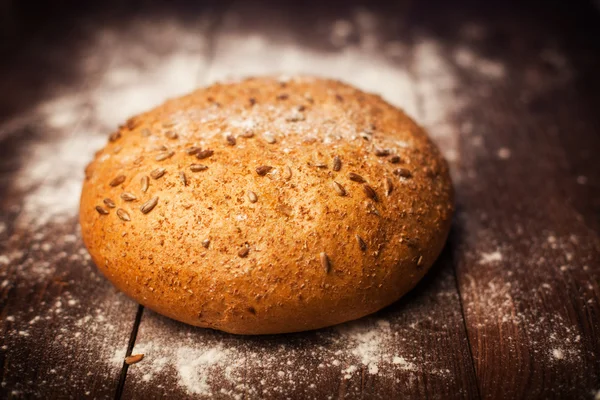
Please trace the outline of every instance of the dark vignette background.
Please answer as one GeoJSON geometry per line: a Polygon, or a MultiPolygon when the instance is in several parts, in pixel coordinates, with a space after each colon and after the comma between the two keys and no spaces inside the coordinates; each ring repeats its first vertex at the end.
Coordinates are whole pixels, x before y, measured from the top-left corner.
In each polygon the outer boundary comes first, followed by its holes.
{"type": "MultiPolygon", "coordinates": [[[[138,1],[76,2],[5,1],[1,2],[0,126],[0,254],[5,255],[0,277],[2,397],[125,397],[188,396],[177,384],[176,372],[167,372],[149,384],[125,366],[109,367],[100,358],[112,347],[132,350],[136,339],[191,334],[199,341],[222,340],[245,350],[277,354],[278,345],[286,343],[296,352],[297,364],[315,368],[319,358],[310,355],[311,346],[324,344],[318,332],[263,339],[241,339],[185,327],[146,311],[112,290],[83,255],[74,213],[41,225],[18,223],[26,215],[22,201],[43,186],[62,188],[61,179],[27,183],[15,181],[31,164],[31,147],[43,149],[35,157],[45,157],[64,134],[46,126],[37,107],[65,92],[85,93],[95,71],[81,68],[80,58],[86,56],[95,27],[111,27],[125,35],[137,35],[126,28],[134,18],[173,18],[182,26],[194,26],[198,14],[208,13],[212,16],[203,33],[209,41],[205,59],[214,62],[214,38],[223,33],[222,18],[232,8],[245,15],[237,33],[263,32],[275,42],[290,43],[327,55],[339,51],[313,23],[344,18],[360,5],[382,16],[381,36],[402,42],[408,50],[398,61],[398,68],[411,69],[413,50],[422,31],[439,43],[459,82],[455,95],[469,98],[468,104],[448,117],[458,158],[451,163],[456,181],[457,215],[447,248],[433,270],[412,294],[374,317],[394,320],[394,328],[413,343],[408,352],[417,360],[450,369],[453,379],[441,380],[423,370],[414,373],[417,384],[408,385],[408,372],[396,372],[397,381],[370,376],[364,369],[350,380],[342,379],[341,368],[332,367],[314,379],[316,390],[303,380],[294,387],[274,382],[294,398],[324,395],[377,398],[407,397],[458,398],[594,398],[600,387],[600,270],[600,165],[597,154],[600,149],[600,78],[600,16],[593,2],[410,1],[392,2],[196,2],[138,1]],[[504,63],[505,78],[492,84],[453,61],[454,51],[467,43],[479,56],[504,63]],[[92,314],[98,325],[81,331],[86,340],[71,340],[61,328],[92,314]],[[484,40],[466,42],[461,28],[467,22],[487,27],[484,40]],[[58,317],[56,304],[73,300],[78,306],[58,317]],[[33,278],[36,265],[50,263],[53,273],[33,278]],[[482,262],[493,256],[495,247],[501,249],[502,261],[482,262]],[[557,344],[551,336],[559,330],[561,339],[578,342],[557,344]],[[505,284],[501,300],[490,284],[505,284]],[[549,47],[563,58],[539,56],[549,47]],[[495,155],[500,149],[510,149],[509,161],[495,155]],[[281,34],[281,21],[268,20],[273,14],[286,22],[285,34],[281,34]],[[118,326],[109,332],[103,329],[105,319],[118,326]],[[480,151],[475,136],[483,136],[485,151],[480,151]],[[57,351],[56,342],[66,341],[68,345],[57,351]],[[489,305],[502,311],[490,315],[489,305]],[[102,342],[102,353],[92,342],[102,342]],[[27,328],[38,315],[43,319],[27,328]],[[448,302],[440,295],[451,292],[448,302]],[[420,330],[407,329],[416,322],[420,330]]],[[[245,389],[228,388],[228,395],[261,396],[253,390],[263,378],[277,372],[247,366],[245,389]]],[[[141,46],[153,49],[158,56],[168,57],[172,48],[140,36],[141,46]]],[[[109,132],[101,121],[83,118],[76,129],[109,132]]],[[[92,101],[77,105],[84,115],[95,115],[92,101]]],[[[132,57],[141,72],[152,67],[132,57]]],[[[444,149],[448,139],[440,136],[437,143],[444,149]]],[[[284,393],[270,392],[265,397],[285,397],[284,393]]],[[[350,36],[349,45],[361,39],[350,36]]]]}

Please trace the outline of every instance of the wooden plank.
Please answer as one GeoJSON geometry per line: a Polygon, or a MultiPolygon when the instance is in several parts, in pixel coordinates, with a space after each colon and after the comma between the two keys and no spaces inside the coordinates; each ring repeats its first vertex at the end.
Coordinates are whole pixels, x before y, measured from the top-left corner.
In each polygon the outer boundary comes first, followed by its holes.
{"type": "Polygon", "coordinates": [[[116,11],[79,15],[77,21],[66,20],[68,36],[46,41],[40,39],[24,49],[24,55],[16,56],[11,71],[23,71],[8,76],[1,84],[7,92],[23,94],[30,103],[15,101],[2,108],[9,117],[3,127],[0,170],[2,201],[0,223],[2,246],[0,258],[1,313],[2,317],[0,358],[2,362],[0,397],[114,397],[138,306],[117,291],[97,272],[81,242],[77,221],[78,203],[84,167],[112,130],[130,115],[162,102],[167,98],[192,90],[203,64],[203,35],[210,19],[183,18],[176,24],[172,21],[156,22],[155,18],[160,9],[146,8],[150,15],[139,15],[125,7],[116,11]],[[36,68],[31,67],[30,60],[36,60],[36,68]]]}
{"type": "Polygon", "coordinates": [[[435,32],[453,45],[448,51],[461,75],[459,95],[468,99],[456,117],[463,125],[458,145],[457,196],[458,213],[455,255],[459,285],[482,398],[592,398],[600,386],[600,312],[600,258],[598,208],[600,165],[589,150],[599,148],[597,113],[589,108],[595,96],[585,82],[593,78],[599,62],[578,52],[597,46],[571,28],[576,24],[586,32],[579,19],[559,22],[559,16],[580,15],[570,4],[569,9],[529,10],[524,8],[505,13],[496,9],[480,12],[478,23],[461,32],[460,26],[448,26],[435,32]]]}
{"type": "MultiPolygon", "coordinates": [[[[423,283],[405,299],[375,315],[355,322],[319,331],[280,336],[240,337],[184,325],[145,310],[133,352],[146,354],[144,360],[130,367],[123,394],[125,398],[195,397],[238,398],[423,398],[477,398],[477,388],[452,267],[452,251],[450,247],[423,283]]],[[[377,91],[414,113],[418,112],[417,98],[423,95],[414,78],[414,72],[422,72],[422,63],[440,56],[434,48],[413,48],[398,41],[392,18],[386,18],[386,12],[376,14],[364,9],[350,7],[333,10],[315,6],[309,10],[298,6],[241,2],[233,5],[217,35],[214,61],[208,71],[207,81],[253,74],[302,72],[339,77],[366,89],[377,91]],[[402,57],[399,51],[420,52],[421,65],[410,68],[410,57],[402,57]]]]}
{"type": "Polygon", "coordinates": [[[2,86],[5,90],[28,98],[10,104],[10,116],[3,125],[0,190],[2,194],[0,225],[3,237],[0,261],[0,303],[2,320],[0,338],[1,380],[0,397],[82,397],[93,394],[98,397],[110,397],[114,390],[115,379],[121,367],[121,360],[113,361],[114,352],[125,347],[137,305],[118,293],[100,277],[82,245],[77,226],[77,208],[82,169],[93,151],[86,137],[81,135],[80,127],[89,123],[89,102],[91,91],[99,82],[108,66],[115,41],[101,40],[90,34],[99,28],[87,20],[77,22],[68,20],[63,22],[71,27],[71,36],[61,40],[41,40],[15,58],[14,70],[18,70],[21,62],[36,60],[36,68],[25,62],[19,74],[3,75],[2,86]],[[88,66],[84,63],[98,53],[103,55],[88,66]],[[71,79],[63,82],[63,77],[72,73],[71,79]],[[44,85],[42,90],[35,85],[44,85]]]}
{"type": "Polygon", "coordinates": [[[316,73],[339,77],[368,90],[377,91],[412,114],[427,127],[451,163],[457,190],[458,215],[448,246],[436,268],[412,294],[390,308],[358,322],[317,332],[262,338],[243,338],[189,327],[145,312],[134,351],[147,353],[145,360],[131,367],[123,392],[126,398],[187,397],[211,393],[218,397],[469,398],[514,398],[523,397],[592,398],[600,387],[599,299],[600,163],[595,161],[599,121],[593,106],[598,103],[597,21],[590,9],[552,5],[543,9],[522,6],[509,14],[499,8],[440,2],[406,2],[374,13],[356,6],[239,4],[226,17],[214,49],[215,61],[208,69],[211,47],[197,38],[207,31],[194,9],[153,6],[141,16],[126,10],[117,15],[94,17],[95,25],[78,24],[65,43],[59,40],[72,26],[64,23],[55,37],[37,39],[2,69],[2,92],[19,94],[0,99],[0,315],[0,397],[85,397],[113,397],[137,307],[96,273],[80,243],[75,217],[82,166],[111,129],[129,115],[191,88],[186,75],[195,74],[201,84],[224,76],[283,71],[316,73]],[[460,310],[461,300],[467,317],[469,348],[460,310]],[[452,264],[456,267],[462,299],[457,296],[452,264]]]}

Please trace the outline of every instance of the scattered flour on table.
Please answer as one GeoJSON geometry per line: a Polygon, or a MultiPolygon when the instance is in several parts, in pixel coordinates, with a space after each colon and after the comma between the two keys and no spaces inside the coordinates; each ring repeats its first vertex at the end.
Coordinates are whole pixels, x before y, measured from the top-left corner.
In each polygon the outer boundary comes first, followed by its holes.
{"type": "MultiPolygon", "coordinates": [[[[328,329],[301,335],[293,335],[261,340],[233,336],[207,330],[196,329],[168,321],[152,313],[144,320],[150,336],[145,338],[144,324],[132,353],[145,353],[144,360],[129,368],[130,379],[140,383],[161,381],[175,375],[177,385],[187,393],[208,396],[221,392],[235,398],[247,393],[253,397],[310,388],[312,383],[332,374],[336,375],[345,380],[356,380],[363,373],[385,380],[397,379],[399,372],[406,383],[414,382],[414,374],[435,376],[449,380],[453,379],[448,369],[435,368],[420,354],[398,354],[402,349],[402,328],[393,317],[388,319],[367,318],[328,329]],[[259,382],[246,380],[246,370],[253,367],[253,376],[265,374],[259,382]],[[313,365],[306,363],[310,359],[315,361],[313,365]]],[[[117,361],[124,355],[120,351],[114,353],[111,359],[117,361]]]]}
{"type": "MultiPolygon", "coordinates": [[[[129,368],[129,373],[143,383],[174,374],[177,385],[192,394],[206,395],[219,394],[234,397],[286,394],[286,390],[301,385],[313,389],[319,377],[337,374],[349,381],[363,373],[383,379],[395,379],[399,372],[414,384],[416,374],[428,374],[453,379],[448,369],[435,368],[420,354],[399,354],[399,328],[395,321],[369,318],[311,335],[309,341],[297,339],[256,341],[246,346],[243,339],[177,325],[175,332],[159,327],[155,330],[166,334],[145,339],[142,332],[133,352],[147,354],[145,359],[129,368]],[[246,383],[243,374],[248,365],[266,373],[258,383],[246,383]],[[291,360],[301,359],[303,354],[321,360],[315,366],[295,365],[291,360]]],[[[159,104],[167,98],[187,92],[199,84],[197,77],[207,65],[195,55],[205,44],[198,34],[169,21],[163,23],[135,22],[146,25],[141,36],[165,37],[162,33],[175,29],[180,41],[170,55],[152,54],[151,48],[139,42],[133,55],[117,54],[117,60],[85,98],[76,92],[52,99],[35,111],[55,137],[51,142],[33,141],[15,179],[17,189],[26,191],[18,224],[32,232],[53,222],[73,222],[76,217],[84,167],[106,140],[108,133],[132,114],[159,104]],[[136,66],[139,59],[147,60],[142,67],[136,66]]],[[[466,99],[457,95],[458,83],[453,66],[446,60],[444,44],[423,34],[416,35],[412,55],[414,63],[410,72],[401,62],[407,50],[405,43],[380,39],[378,16],[359,9],[351,19],[334,21],[330,26],[329,39],[340,50],[335,53],[321,53],[282,39],[241,31],[220,35],[215,48],[216,68],[208,69],[206,83],[230,77],[283,72],[313,74],[339,78],[366,90],[376,92],[414,116],[427,128],[451,164],[459,159],[458,138],[460,134],[471,134],[474,127],[467,122],[458,128],[452,118],[467,106],[466,99]],[[359,35],[357,44],[350,42],[353,35],[359,35]]],[[[6,334],[14,344],[37,340],[41,335],[52,335],[50,351],[63,357],[78,357],[93,374],[107,364],[113,371],[122,365],[126,346],[114,347],[123,336],[106,316],[115,316],[114,308],[123,307],[122,318],[131,319],[131,303],[122,297],[123,305],[113,301],[114,293],[100,285],[97,308],[82,311],[80,299],[90,294],[66,290],[54,301],[24,315],[9,315],[4,320],[12,324],[6,334]],[[37,327],[42,319],[55,320],[61,323],[55,331],[40,332],[37,327]],[[79,312],[63,312],[69,306],[79,312]]],[[[547,315],[533,307],[528,312],[520,311],[515,287],[501,278],[487,282],[470,282],[478,296],[465,299],[466,312],[474,308],[484,309],[477,315],[488,315],[477,328],[483,329],[494,324],[513,324],[523,328],[524,334],[549,333],[544,343],[534,343],[535,357],[545,357],[549,362],[564,363],[581,359],[580,340],[575,328],[559,316],[547,315]]],[[[53,277],[57,265],[65,261],[78,262],[86,269],[92,268],[87,252],[81,246],[73,253],[66,252],[67,245],[79,241],[78,235],[33,236],[30,255],[19,252],[0,255],[0,264],[16,268],[21,277],[27,276],[30,284],[42,283],[53,277]]],[[[504,65],[459,47],[452,56],[458,66],[491,81],[505,77],[504,65]]],[[[67,370],[59,365],[40,378],[39,385],[78,385],[67,370]]],[[[479,263],[492,266],[505,261],[499,250],[480,254],[479,263]]],[[[484,35],[484,28],[472,26],[463,31],[473,41],[484,35]]],[[[496,157],[507,159],[511,157],[510,149],[500,147],[496,157]]],[[[541,294],[552,289],[550,283],[534,289],[541,294]]],[[[5,278],[0,284],[2,289],[14,284],[5,278]]],[[[483,137],[476,136],[478,147],[483,147],[483,137]]],[[[548,242],[552,247],[558,240],[549,236],[548,242]]],[[[102,279],[96,274],[89,273],[88,279],[102,279]]],[[[561,62],[556,56],[546,55],[554,62],[561,62]]],[[[567,258],[564,271],[571,269],[567,258]]],[[[0,235],[6,227],[0,224],[0,235]]]]}
{"type": "Polygon", "coordinates": [[[102,146],[106,139],[103,135],[69,135],[51,143],[35,142],[29,147],[30,157],[27,167],[20,169],[17,178],[22,190],[27,190],[28,193],[23,200],[22,208],[18,223],[20,227],[32,225],[42,226],[52,222],[60,223],[77,215],[85,166],[93,157],[95,151],[102,146]]]}
{"type": "MultiPolygon", "coordinates": [[[[85,165],[93,159],[94,153],[106,143],[109,134],[129,117],[158,105],[168,98],[187,93],[198,85],[198,76],[208,61],[200,56],[206,44],[204,36],[199,34],[208,21],[200,20],[194,28],[185,27],[173,19],[159,22],[140,19],[133,22],[137,35],[126,35],[119,39],[122,43],[115,44],[112,59],[107,68],[88,89],[62,93],[42,103],[34,110],[31,118],[41,121],[26,128],[39,133],[40,139],[32,141],[22,159],[23,163],[15,175],[15,189],[25,193],[17,225],[24,228],[44,226],[50,222],[60,223],[77,215],[85,165]],[[148,40],[157,41],[171,40],[177,43],[170,54],[157,54],[153,46],[146,46],[148,40]]],[[[99,31],[92,47],[101,46],[106,36],[119,36],[117,32],[99,31]]],[[[94,61],[106,63],[102,58],[94,61]]]]}
{"type": "Polygon", "coordinates": [[[399,356],[395,356],[393,359],[393,363],[400,366],[403,370],[414,371],[418,371],[417,366],[413,363],[408,361],[403,357],[399,356]]]}
{"type": "Polygon", "coordinates": [[[562,349],[558,348],[554,348],[553,350],[552,348],[552,355],[555,359],[560,360],[564,359],[565,357],[565,355],[562,349]]]}
{"type": "Polygon", "coordinates": [[[368,367],[368,372],[374,374],[378,372],[377,364],[380,360],[382,356],[383,344],[384,339],[389,337],[392,334],[389,321],[383,320],[379,320],[375,330],[368,326],[360,325],[355,325],[343,326],[339,329],[342,337],[348,340],[349,344],[353,345],[351,352],[355,357],[359,359],[362,364],[368,367]]]}
{"type": "Polygon", "coordinates": [[[231,360],[228,356],[228,352],[221,347],[217,346],[206,351],[199,352],[192,348],[184,347],[177,349],[176,358],[176,367],[182,383],[191,393],[198,394],[206,394],[210,392],[210,387],[207,382],[208,378],[206,370],[211,366],[223,361],[226,358],[230,364],[225,368],[231,371],[231,367],[237,365],[236,361],[231,360]]]}
{"type": "MultiPolygon", "coordinates": [[[[476,321],[474,328],[483,331],[501,329],[507,332],[514,332],[505,334],[505,340],[513,344],[506,347],[511,353],[513,346],[529,344],[533,352],[533,356],[541,362],[567,362],[575,364],[581,361],[582,353],[582,345],[577,326],[558,314],[552,314],[545,312],[541,304],[528,304],[526,309],[522,309],[521,302],[521,289],[509,282],[505,282],[500,278],[495,278],[472,293],[464,292],[464,299],[465,311],[470,321],[476,321]],[[512,325],[516,330],[511,329],[512,325]]],[[[542,284],[539,289],[530,291],[538,300],[544,291],[551,292],[549,284],[542,284]]]]}
{"type": "Polygon", "coordinates": [[[499,62],[480,57],[467,47],[459,47],[454,53],[454,59],[459,66],[487,78],[494,79],[502,79],[505,75],[505,66],[499,62]]]}
{"type": "Polygon", "coordinates": [[[495,251],[487,253],[481,253],[481,257],[479,261],[480,264],[486,264],[499,261],[502,261],[503,257],[502,258],[502,253],[498,250],[495,251]]]}
{"type": "MultiPolygon", "coordinates": [[[[31,368],[31,360],[37,360],[44,365],[39,371],[34,385],[26,381],[10,383],[24,394],[40,396],[45,390],[66,393],[88,386],[97,385],[96,390],[112,390],[103,386],[111,383],[114,375],[122,366],[128,339],[130,324],[122,325],[118,322],[122,320],[132,321],[137,305],[105,283],[100,285],[92,292],[82,293],[77,291],[75,280],[62,283],[66,289],[52,301],[42,301],[29,308],[8,316],[4,320],[3,342],[7,344],[2,347],[2,352],[7,355],[24,348],[30,351],[29,357],[11,357],[11,371],[12,377],[31,368]],[[84,296],[95,296],[94,307],[90,309],[82,307],[80,299],[84,296]],[[121,349],[114,355],[116,347],[121,349]],[[79,366],[76,370],[72,369],[75,365],[79,366]]],[[[7,385],[3,380],[1,386],[7,385]]],[[[91,265],[85,268],[91,270],[91,265]]]]}
{"type": "MultiPolygon", "coordinates": [[[[581,329],[564,314],[555,311],[549,313],[547,299],[552,297],[556,290],[555,283],[559,277],[548,274],[548,266],[554,266],[555,274],[559,275],[578,270],[592,272],[586,262],[586,257],[578,238],[572,235],[560,235],[556,233],[541,232],[537,237],[525,236],[529,246],[529,258],[516,263],[511,257],[512,252],[504,245],[491,252],[482,252],[474,256],[480,265],[485,266],[485,270],[499,268],[499,272],[492,274],[492,279],[485,281],[466,274],[464,283],[469,289],[462,291],[465,312],[469,321],[475,321],[475,328],[483,331],[500,329],[504,332],[503,337],[513,344],[506,347],[510,354],[514,347],[527,344],[533,352],[533,357],[542,362],[551,365],[565,364],[574,365],[582,361],[585,348],[578,333],[581,329]],[[577,245],[582,255],[576,266],[574,256],[577,245]],[[535,282],[536,287],[527,287],[528,282],[535,282]],[[539,269],[536,264],[544,265],[545,269],[539,269]],[[505,268],[509,262],[510,268],[505,268]]],[[[470,230],[477,233],[477,241],[493,244],[497,244],[492,232],[484,229],[470,230]]],[[[594,297],[594,288],[590,285],[579,289],[581,303],[591,304],[594,297]]]]}
{"type": "Polygon", "coordinates": [[[510,158],[511,157],[511,153],[510,149],[503,147],[498,150],[497,155],[499,159],[506,160],[510,158]]]}

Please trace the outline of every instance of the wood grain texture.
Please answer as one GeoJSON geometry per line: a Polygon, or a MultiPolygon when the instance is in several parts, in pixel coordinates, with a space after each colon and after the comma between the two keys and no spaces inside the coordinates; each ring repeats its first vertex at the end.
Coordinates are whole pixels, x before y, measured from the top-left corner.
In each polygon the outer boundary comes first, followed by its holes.
{"type": "Polygon", "coordinates": [[[77,23],[71,27],[80,36],[64,50],[51,40],[41,41],[40,46],[48,45],[47,51],[41,54],[28,53],[33,49],[25,49],[24,58],[35,57],[37,69],[27,67],[2,83],[5,91],[15,93],[14,86],[24,89],[22,94],[31,96],[10,106],[20,108],[3,126],[1,152],[2,198],[0,224],[2,228],[1,273],[1,356],[2,361],[0,397],[30,398],[83,397],[112,397],[122,362],[119,358],[113,361],[114,354],[125,348],[137,306],[105,282],[95,269],[79,237],[77,218],[77,180],[81,179],[80,151],[89,152],[81,129],[91,124],[89,105],[92,90],[99,84],[112,59],[114,41],[97,42],[88,32],[100,28],[77,23]],[[69,75],[73,68],[85,67],[79,64],[95,55],[79,47],[92,47],[105,55],[81,76],[63,84],[58,77],[69,75]],[[32,78],[39,68],[50,87],[39,88],[32,78]],[[70,55],[72,64],[56,61],[70,55]]]}
{"type": "MultiPolygon", "coordinates": [[[[590,38],[569,29],[575,20],[557,18],[558,13],[568,15],[570,10],[563,8],[540,10],[523,8],[520,13],[489,10],[479,16],[487,32],[470,49],[475,52],[487,53],[503,67],[503,79],[494,82],[488,74],[473,74],[457,59],[461,87],[470,101],[457,116],[464,129],[459,136],[457,198],[458,213],[455,258],[460,291],[482,398],[589,398],[599,386],[599,303],[600,253],[598,229],[597,184],[600,163],[589,156],[589,148],[599,148],[600,141],[592,126],[598,126],[598,116],[588,108],[596,95],[584,87],[588,81],[594,87],[597,60],[581,59],[583,49],[591,48],[590,38]]],[[[450,25],[439,32],[458,47],[465,40],[452,34],[459,29],[450,25]]],[[[578,26],[589,35],[588,27],[578,26]]]]}
{"type": "MultiPolygon", "coordinates": [[[[187,2],[165,3],[144,0],[127,5],[90,5],[58,9],[51,31],[42,23],[15,45],[1,67],[0,89],[9,94],[0,98],[0,397],[122,398],[377,398],[594,398],[600,389],[600,166],[596,153],[600,146],[600,119],[595,109],[600,102],[598,12],[583,2],[511,5],[492,2],[407,1],[394,3],[326,2],[287,4],[279,2],[238,2],[227,4],[187,2]],[[83,167],[115,126],[132,114],[214,80],[256,73],[314,73],[338,78],[379,93],[423,123],[450,162],[456,189],[458,211],[448,244],[438,263],[413,292],[390,308],[354,323],[310,333],[255,338],[241,337],[186,326],[144,310],[132,353],[145,353],[145,359],[124,370],[122,361],[135,323],[137,305],[118,293],[96,272],[80,242],[75,216],[83,167]],[[117,392],[120,372],[127,373],[122,392],[117,392]]],[[[34,18],[46,19],[46,10],[34,18]]]]}

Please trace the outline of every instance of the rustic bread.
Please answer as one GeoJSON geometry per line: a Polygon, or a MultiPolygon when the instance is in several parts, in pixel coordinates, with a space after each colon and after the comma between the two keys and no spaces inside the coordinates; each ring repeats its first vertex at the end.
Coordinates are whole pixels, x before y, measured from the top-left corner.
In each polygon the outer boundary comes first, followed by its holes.
{"type": "Polygon", "coordinates": [[[453,209],[452,188],[446,163],[423,130],[400,110],[378,97],[333,80],[303,77],[283,81],[272,78],[247,79],[241,82],[215,85],[167,102],[153,110],[130,119],[114,133],[87,168],[81,199],[80,219],[84,241],[100,271],[122,291],[150,309],[186,323],[241,334],[265,334],[310,330],[359,318],[392,303],[416,285],[440,253],[448,233],[453,209]]]}

